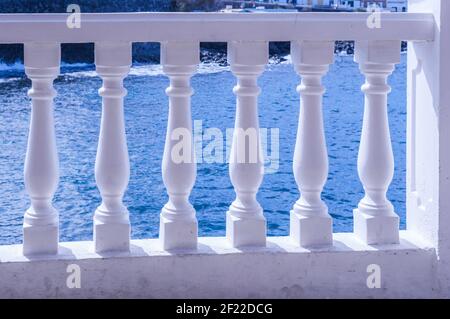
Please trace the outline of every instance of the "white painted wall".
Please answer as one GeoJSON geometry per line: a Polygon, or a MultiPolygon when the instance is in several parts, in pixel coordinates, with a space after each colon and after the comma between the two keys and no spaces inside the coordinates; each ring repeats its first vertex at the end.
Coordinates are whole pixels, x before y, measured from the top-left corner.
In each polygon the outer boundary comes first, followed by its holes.
{"type": "Polygon", "coordinates": [[[407,229],[431,243],[436,248],[439,259],[438,268],[438,278],[443,289],[450,291],[450,198],[449,194],[450,186],[450,127],[448,123],[450,116],[450,92],[449,88],[450,80],[450,0],[410,0],[408,4],[408,12],[432,12],[435,17],[435,41],[422,42],[410,44],[408,50],[408,112],[407,155],[407,229]]]}
{"type": "Polygon", "coordinates": [[[400,244],[393,246],[370,247],[363,244],[351,234],[334,234],[334,247],[312,250],[297,247],[288,237],[270,237],[266,248],[233,249],[225,238],[199,238],[199,251],[188,251],[168,252],[162,251],[157,240],[131,240],[131,253],[95,254],[91,242],[75,242],[61,244],[59,256],[28,259],[20,255],[20,245],[0,247],[0,298],[52,297],[61,298],[255,298],[363,298],[368,297],[381,298],[449,296],[449,291],[438,291],[433,269],[435,258],[434,249],[428,248],[403,231],[400,244]],[[374,264],[380,266],[380,288],[368,288],[367,279],[372,273],[367,273],[367,267],[374,264]],[[80,266],[80,288],[68,288],[66,281],[73,272],[67,273],[68,265],[80,266]]]}

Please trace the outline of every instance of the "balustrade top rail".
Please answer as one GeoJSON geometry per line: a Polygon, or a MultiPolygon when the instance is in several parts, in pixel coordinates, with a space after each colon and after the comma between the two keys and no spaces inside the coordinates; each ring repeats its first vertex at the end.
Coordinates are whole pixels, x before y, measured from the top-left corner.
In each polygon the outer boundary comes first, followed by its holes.
{"type": "Polygon", "coordinates": [[[366,23],[370,13],[193,13],[81,13],[81,28],[68,28],[66,23],[69,13],[51,14],[0,14],[0,43],[50,42],[71,43],[110,41],[148,42],[177,41],[189,40],[209,42],[246,41],[339,40],[434,40],[435,19],[431,13],[384,13],[380,13],[381,28],[369,28],[366,23]]]}

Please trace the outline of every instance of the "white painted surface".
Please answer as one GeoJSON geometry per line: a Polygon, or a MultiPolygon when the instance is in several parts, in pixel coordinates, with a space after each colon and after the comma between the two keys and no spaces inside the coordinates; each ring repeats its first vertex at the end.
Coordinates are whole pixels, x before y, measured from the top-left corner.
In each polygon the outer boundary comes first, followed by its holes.
{"type": "Polygon", "coordinates": [[[232,89],[236,97],[236,107],[235,124],[229,161],[229,175],[237,197],[230,206],[226,216],[226,235],[233,247],[256,246],[264,246],[266,242],[266,222],[261,205],[257,202],[256,195],[264,176],[264,162],[260,139],[258,109],[258,96],[261,91],[257,84],[257,78],[262,74],[268,61],[269,54],[268,49],[268,42],[228,42],[228,59],[232,73],[237,77],[237,85],[232,89]]]}
{"type": "Polygon", "coordinates": [[[66,27],[67,14],[40,14],[39,16],[26,14],[0,14],[0,43],[21,43],[31,41],[54,41],[64,43],[79,43],[105,41],[157,42],[172,41],[196,41],[223,42],[243,40],[252,41],[338,40],[432,40],[434,36],[434,19],[430,11],[422,11],[426,13],[381,13],[382,28],[369,29],[366,24],[369,13],[294,13],[254,13],[250,14],[234,13],[137,13],[81,14],[81,29],[70,29],[66,27]],[[12,30],[21,30],[21,32],[12,32],[12,30]]]}
{"type": "Polygon", "coordinates": [[[354,233],[368,244],[375,244],[398,243],[399,218],[386,195],[387,190],[392,180],[394,172],[394,161],[390,135],[387,105],[387,96],[391,89],[387,82],[388,76],[393,72],[395,64],[400,62],[400,55],[401,45],[399,41],[357,41],[355,47],[355,62],[359,63],[359,68],[366,78],[366,82],[361,88],[365,95],[363,123],[357,164],[359,177],[364,189],[365,193],[354,212],[354,233]]]}
{"type": "Polygon", "coordinates": [[[232,298],[273,298],[352,297],[356,298],[371,297],[428,297],[440,294],[448,297],[448,291],[436,291],[434,266],[435,256],[434,250],[423,245],[408,234],[402,232],[400,244],[376,247],[366,246],[351,234],[334,234],[334,246],[325,249],[311,250],[297,247],[288,237],[268,237],[267,247],[240,249],[231,248],[226,238],[199,238],[199,251],[180,251],[175,254],[162,251],[158,239],[131,240],[131,253],[96,254],[89,251],[92,247],[90,242],[62,243],[59,256],[30,260],[20,255],[20,245],[0,247],[0,297],[52,297],[65,298],[69,297],[158,298],[232,298]],[[368,277],[367,266],[375,263],[381,266],[381,289],[368,289],[366,282],[368,277]],[[66,270],[69,264],[78,264],[81,270],[81,289],[69,289],[66,285],[68,274],[66,270]]]}
{"type": "Polygon", "coordinates": [[[194,185],[196,177],[196,165],[192,132],[191,103],[190,99],[193,91],[190,85],[190,78],[195,74],[199,60],[199,42],[164,42],[161,46],[161,61],[164,73],[170,78],[170,85],[166,90],[169,100],[168,122],[162,164],[162,177],[168,193],[169,199],[162,209],[160,216],[160,239],[163,248],[167,250],[182,248],[193,248],[197,247],[198,226],[195,209],[189,201],[189,196],[194,185]]]}
{"type": "Polygon", "coordinates": [[[94,244],[96,252],[101,252],[114,250],[123,251],[129,250],[130,234],[131,230],[128,209],[124,206],[122,199],[128,185],[130,173],[130,168],[125,131],[123,100],[127,92],[123,85],[123,81],[129,71],[131,64],[131,43],[95,43],[95,55],[96,71],[103,81],[103,86],[99,90],[99,94],[102,98],[102,113],[98,146],[95,167],[95,178],[103,201],[94,213],[94,244]]]}
{"type": "Polygon", "coordinates": [[[301,84],[297,87],[297,91],[300,95],[300,111],[293,163],[293,173],[301,195],[290,213],[290,236],[301,246],[332,245],[332,220],[328,212],[328,208],[321,198],[321,193],[328,176],[328,157],[324,131],[322,111],[322,98],[325,91],[322,80],[334,58],[334,42],[328,41],[323,42],[315,41],[304,41],[302,42],[291,42],[291,55],[295,70],[302,77],[301,84]]]}
{"type": "Polygon", "coordinates": [[[436,271],[442,290],[450,291],[450,163],[450,60],[450,1],[444,0],[410,0],[408,4],[409,11],[416,12],[430,12],[434,14],[436,23],[435,41],[431,42],[411,43],[408,49],[408,66],[407,111],[408,115],[407,152],[407,228],[417,236],[427,241],[436,249],[439,260],[436,271]]]}
{"type": "Polygon", "coordinates": [[[53,80],[59,75],[60,55],[60,46],[55,43],[34,43],[24,45],[24,56],[25,72],[32,82],[32,88],[27,92],[32,101],[30,125],[24,172],[25,187],[31,201],[31,206],[25,213],[23,225],[23,235],[24,239],[23,254],[57,253],[59,234],[59,220],[58,213],[52,204],[53,196],[57,188],[59,177],[59,166],[54,127],[53,108],[53,98],[57,95],[53,85],[53,80]]]}

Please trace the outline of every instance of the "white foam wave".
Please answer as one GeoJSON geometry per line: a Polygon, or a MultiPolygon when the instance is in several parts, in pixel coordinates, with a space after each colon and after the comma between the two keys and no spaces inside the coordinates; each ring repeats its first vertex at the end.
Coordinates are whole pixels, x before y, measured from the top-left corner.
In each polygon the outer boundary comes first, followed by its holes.
{"type": "MultiPolygon", "coordinates": [[[[84,63],[63,63],[61,65],[61,74],[63,77],[76,78],[86,78],[97,77],[98,75],[94,69],[95,65],[84,63]]],[[[130,76],[160,76],[164,75],[161,64],[138,64],[133,64],[129,73],[130,76]]],[[[202,62],[199,66],[197,74],[212,74],[230,71],[230,67],[231,66],[216,62],[202,62]]],[[[6,64],[0,63],[0,72],[10,72],[14,73],[19,72],[23,72],[24,68],[22,63],[17,62],[13,64],[6,64]]],[[[271,57],[269,60],[269,69],[274,66],[281,65],[292,64],[292,59],[290,54],[282,57],[271,57]]],[[[2,79],[0,74],[0,83],[3,83],[20,79],[21,78],[12,73],[13,77],[5,75],[2,79]]],[[[348,56],[345,51],[344,51],[336,55],[341,56],[348,56]]]]}
{"type": "MultiPolygon", "coordinates": [[[[159,76],[164,75],[163,70],[161,65],[157,64],[136,64],[131,67],[129,74],[131,76],[159,76]]],[[[214,62],[212,63],[200,63],[197,74],[211,74],[229,71],[229,66],[224,66],[214,62]]],[[[90,77],[96,77],[98,76],[95,70],[88,70],[84,71],[74,71],[66,72],[61,75],[75,78],[90,77]]]]}
{"type": "Polygon", "coordinates": [[[16,62],[11,64],[1,63],[0,61],[0,72],[9,71],[22,71],[24,70],[24,66],[22,63],[18,62],[16,62]]]}
{"type": "Polygon", "coordinates": [[[18,77],[11,77],[9,78],[0,78],[0,83],[6,83],[16,81],[22,79],[18,77]]]}
{"type": "Polygon", "coordinates": [[[65,77],[76,78],[83,78],[96,77],[98,76],[95,70],[90,70],[88,71],[79,71],[65,72],[61,74],[61,75],[65,77]]]}

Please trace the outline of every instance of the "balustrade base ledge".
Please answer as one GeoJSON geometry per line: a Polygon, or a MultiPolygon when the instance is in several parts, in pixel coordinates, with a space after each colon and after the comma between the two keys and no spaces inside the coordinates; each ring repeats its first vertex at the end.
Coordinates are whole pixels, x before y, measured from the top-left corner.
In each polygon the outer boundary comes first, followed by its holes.
{"type": "Polygon", "coordinates": [[[290,237],[268,237],[266,247],[233,248],[226,237],[199,237],[197,250],[185,249],[164,252],[158,239],[131,240],[130,252],[95,253],[93,243],[89,241],[60,243],[58,255],[28,257],[21,255],[22,245],[0,246],[0,298],[52,297],[57,298],[223,298],[307,298],[324,297],[328,298],[365,297],[385,298],[441,296],[436,284],[436,254],[434,249],[417,239],[417,235],[406,231],[400,231],[400,244],[373,246],[366,245],[351,233],[333,233],[333,246],[312,249],[298,247],[290,237]],[[366,267],[371,264],[378,264],[381,268],[381,289],[369,289],[365,283],[369,274],[366,267]],[[66,281],[69,275],[66,268],[72,264],[80,265],[81,273],[81,288],[67,288],[66,281]]]}

